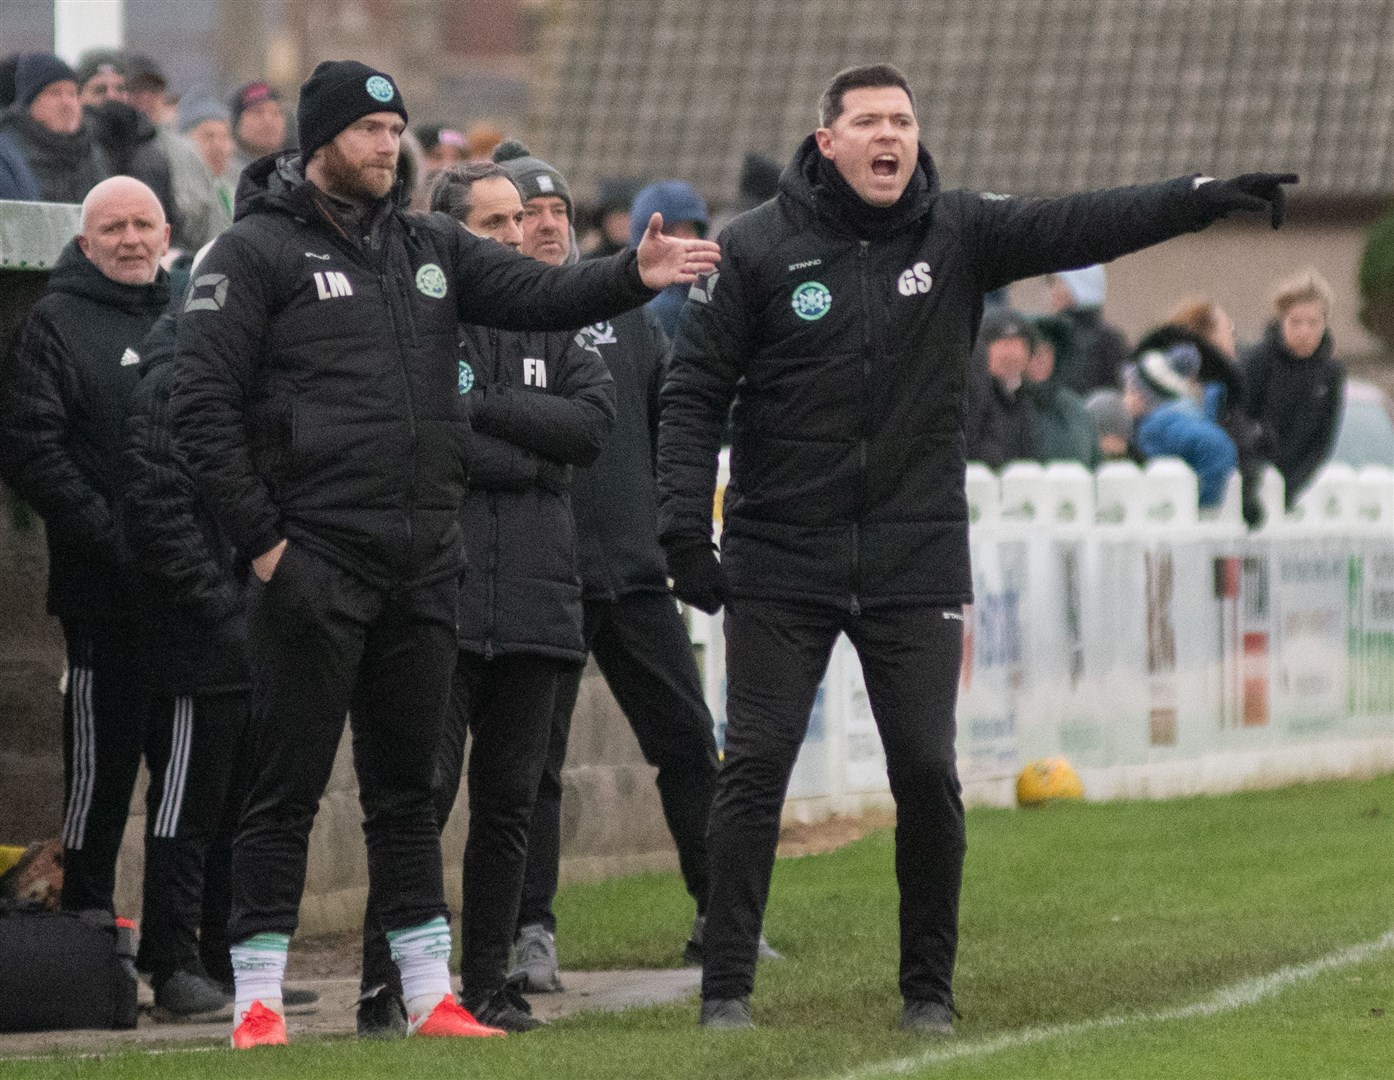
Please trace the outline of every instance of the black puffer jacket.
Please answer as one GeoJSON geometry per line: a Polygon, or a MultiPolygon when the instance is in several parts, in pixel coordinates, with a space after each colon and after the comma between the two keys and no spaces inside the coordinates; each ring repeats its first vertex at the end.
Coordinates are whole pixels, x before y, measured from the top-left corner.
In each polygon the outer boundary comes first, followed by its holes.
{"type": "Polygon", "coordinates": [[[473,427],[470,487],[461,516],[470,563],[461,578],[458,639],[463,649],[485,655],[532,654],[579,660],[585,659],[576,539],[568,492],[574,467],[593,463],[616,418],[613,381],[599,355],[578,335],[563,333],[516,333],[466,325],[463,329],[461,388],[469,405],[473,427]]]}
{"type": "Polygon", "coordinates": [[[138,596],[132,586],[130,557],[121,528],[119,458],[125,442],[124,425],[132,392],[138,380],[139,346],[170,299],[167,277],[162,270],[154,283],[141,286],[118,283],[102,274],[73,241],[64,248],[44,294],[32,308],[15,355],[6,365],[0,426],[0,473],[45,520],[49,563],[48,611],[63,618],[119,618],[131,615],[138,596]]]}
{"type": "Polygon", "coordinates": [[[1191,178],[1045,200],[940,191],[934,164],[922,148],[916,178],[896,206],[876,213],[828,173],[811,135],[783,174],[779,197],[735,219],[724,232],[722,265],[714,278],[695,287],[679,323],[665,388],[659,444],[660,534],[665,542],[709,537],[717,454],[728,407],[734,398],[731,480],[725,495],[722,557],[730,594],[806,600],[857,610],[863,605],[920,602],[955,605],[971,597],[962,418],[967,360],[981,315],[983,293],[1019,278],[1107,260],[1209,223],[1191,178]]]}
{"type": "Polygon", "coordinates": [[[641,286],[633,253],[574,267],[550,268],[469,233],[445,215],[408,215],[392,200],[380,200],[357,227],[345,228],[323,194],[304,178],[297,153],[263,158],[242,173],[236,224],[217,240],[200,267],[181,321],[172,405],[177,434],[203,493],[238,551],[253,559],[288,537],[382,588],[407,588],[461,572],[465,559],[458,517],[468,470],[468,421],[458,388],[458,322],[464,321],[517,329],[571,329],[641,303],[653,293],[641,286]]]}
{"type": "Polygon", "coordinates": [[[146,591],[144,623],[152,657],[151,679],[158,692],[169,694],[208,693],[246,689],[250,682],[246,624],[239,582],[246,574],[197,492],[182,453],[172,436],[169,406],[179,300],[175,309],[162,315],[141,346],[140,379],[132,395],[122,462],[123,516],[129,548],[150,586],[146,591]]]}
{"type": "Polygon", "coordinates": [[[577,471],[571,495],[577,530],[583,587],[586,597],[613,599],[635,592],[668,592],[666,560],[657,538],[657,493],[654,471],[659,412],[659,396],[669,342],[648,308],[627,312],[610,321],[585,328],[582,333],[601,355],[615,381],[617,420],[594,466],[577,471]]]}
{"type": "Polygon", "coordinates": [[[1264,428],[1274,465],[1285,479],[1286,504],[1290,507],[1330,456],[1343,407],[1345,369],[1334,357],[1334,348],[1329,329],[1311,357],[1297,359],[1283,343],[1280,326],[1275,321],[1267,327],[1262,341],[1243,352],[1240,359],[1244,377],[1245,411],[1264,428]]]}

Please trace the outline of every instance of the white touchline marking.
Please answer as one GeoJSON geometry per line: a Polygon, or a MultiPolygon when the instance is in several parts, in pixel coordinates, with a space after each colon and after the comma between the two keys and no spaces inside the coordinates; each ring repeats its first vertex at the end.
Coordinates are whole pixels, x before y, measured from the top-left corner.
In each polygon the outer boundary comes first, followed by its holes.
{"type": "Polygon", "coordinates": [[[1210,1016],[1252,1005],[1297,983],[1309,980],[1323,973],[1361,963],[1380,953],[1394,948],[1394,929],[1374,940],[1356,944],[1302,964],[1287,967],[1222,988],[1203,1000],[1187,1005],[1150,1013],[1134,1013],[1100,1017],[1096,1019],[1025,1029],[978,1041],[954,1043],[933,1048],[909,1057],[862,1066],[839,1075],[835,1080],[869,1080],[874,1077],[906,1073],[925,1066],[961,1058],[983,1056],[1014,1048],[1095,1031],[1147,1023],[1156,1023],[1210,1016]]]}

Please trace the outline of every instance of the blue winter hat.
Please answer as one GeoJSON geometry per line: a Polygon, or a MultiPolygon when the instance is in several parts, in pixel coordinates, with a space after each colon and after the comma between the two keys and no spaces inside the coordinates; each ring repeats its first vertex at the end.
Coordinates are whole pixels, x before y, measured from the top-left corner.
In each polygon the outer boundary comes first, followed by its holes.
{"type": "Polygon", "coordinates": [[[649,220],[654,212],[661,213],[666,225],[687,221],[695,224],[699,236],[705,237],[709,221],[708,209],[705,202],[692,186],[682,180],[665,180],[649,184],[637,194],[631,208],[631,246],[637,248],[647,228],[649,220]]]}
{"type": "Polygon", "coordinates": [[[16,102],[28,107],[40,93],[53,83],[66,80],[77,83],[77,75],[69,65],[55,54],[34,52],[22,55],[16,64],[15,79],[16,102]]]}

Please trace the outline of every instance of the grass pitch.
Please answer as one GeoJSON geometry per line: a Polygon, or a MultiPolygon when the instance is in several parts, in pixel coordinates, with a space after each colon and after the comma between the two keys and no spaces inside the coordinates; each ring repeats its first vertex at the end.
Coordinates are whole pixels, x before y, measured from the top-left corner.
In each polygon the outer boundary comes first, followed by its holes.
{"type": "MultiPolygon", "coordinates": [[[[484,1080],[724,1078],[862,1080],[894,1076],[961,1078],[1380,1078],[1394,1073],[1394,808],[1394,776],[1172,802],[1056,805],[1040,811],[971,810],[958,975],[959,1037],[951,1043],[928,1043],[896,1032],[896,906],[890,835],[881,833],[834,853],[782,861],[777,865],[766,929],[788,960],[760,967],[752,1033],[710,1034],[695,1028],[696,1004],[573,1018],[526,1036],[459,1044],[302,1041],[284,1050],[112,1054],[98,1059],[0,1063],[0,1077],[356,1078],[449,1076],[484,1080]]],[[[574,969],[675,964],[691,913],[673,875],[653,875],[566,889],[558,900],[563,965],[574,969]]]]}

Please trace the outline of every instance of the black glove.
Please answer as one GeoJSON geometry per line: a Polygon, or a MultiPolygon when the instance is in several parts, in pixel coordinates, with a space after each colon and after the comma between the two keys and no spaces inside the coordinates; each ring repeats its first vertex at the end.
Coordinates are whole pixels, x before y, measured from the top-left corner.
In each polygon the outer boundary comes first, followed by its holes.
{"type": "Polygon", "coordinates": [[[536,482],[538,486],[553,494],[559,495],[563,494],[570,488],[574,473],[573,467],[569,464],[558,463],[549,459],[540,459],[538,466],[536,482]]]}
{"type": "Polygon", "coordinates": [[[1280,229],[1285,211],[1285,194],[1282,185],[1299,183],[1299,177],[1292,173],[1247,173],[1228,180],[1207,179],[1196,188],[1196,194],[1210,211],[1212,221],[1238,211],[1269,212],[1273,230],[1280,229]]]}
{"type": "Polygon", "coordinates": [[[715,615],[721,608],[726,598],[724,573],[716,554],[715,546],[708,540],[692,537],[665,542],[669,574],[672,581],[672,591],[678,599],[711,615],[715,615]]]}

